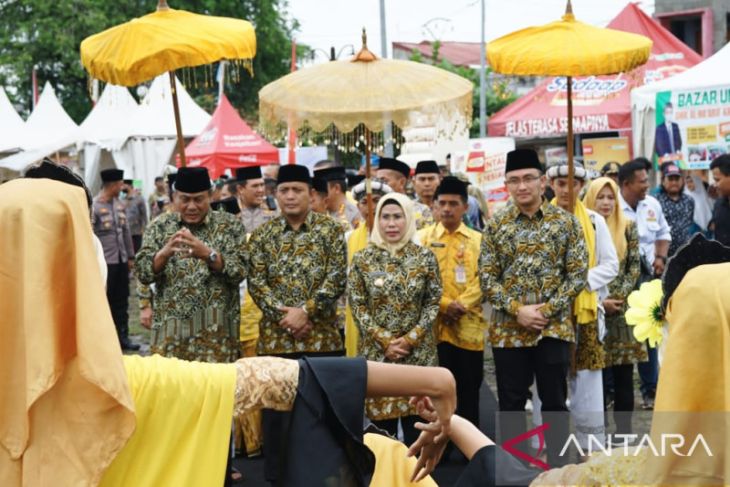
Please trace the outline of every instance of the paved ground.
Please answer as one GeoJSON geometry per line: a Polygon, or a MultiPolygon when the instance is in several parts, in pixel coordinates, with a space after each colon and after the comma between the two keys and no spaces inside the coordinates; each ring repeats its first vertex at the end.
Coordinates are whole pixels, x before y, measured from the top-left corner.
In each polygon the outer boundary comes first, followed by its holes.
{"type": "MultiPolygon", "coordinates": [[[[483,432],[491,437],[495,437],[495,420],[494,413],[497,409],[494,364],[490,348],[485,351],[485,381],[481,387],[480,416],[480,425],[483,432]]],[[[269,487],[269,483],[264,480],[263,471],[263,457],[252,458],[254,459],[240,458],[235,459],[234,464],[243,474],[244,480],[234,483],[235,486],[256,487],[269,487]]],[[[133,340],[141,345],[140,353],[144,355],[149,354],[149,331],[139,325],[139,314],[134,281],[131,287],[129,312],[130,320],[130,336],[133,340]]],[[[464,467],[464,458],[457,452],[449,459],[444,460],[433,474],[434,478],[440,486],[448,486],[453,485],[464,467]]],[[[641,395],[638,390],[638,381],[635,393],[637,400],[635,410],[634,421],[635,433],[641,434],[649,430],[651,419],[651,412],[642,412],[640,405],[641,395]]]]}

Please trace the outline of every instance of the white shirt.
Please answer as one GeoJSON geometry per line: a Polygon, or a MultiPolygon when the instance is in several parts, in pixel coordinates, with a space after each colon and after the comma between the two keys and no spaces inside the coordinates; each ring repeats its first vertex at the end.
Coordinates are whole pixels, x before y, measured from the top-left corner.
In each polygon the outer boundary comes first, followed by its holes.
{"type": "Polygon", "coordinates": [[[646,259],[646,263],[651,266],[655,259],[655,243],[660,240],[665,241],[671,241],[670,228],[665,218],[660,204],[654,197],[647,195],[644,200],[639,201],[635,210],[619,195],[620,204],[625,216],[636,223],[639,236],[639,240],[640,254],[646,259]]]}
{"type": "Polygon", "coordinates": [[[609,229],[603,217],[599,214],[591,210],[587,210],[595,229],[595,245],[596,265],[588,270],[588,289],[591,291],[597,291],[600,304],[608,295],[608,284],[614,280],[618,274],[619,264],[617,255],[609,229]]]}

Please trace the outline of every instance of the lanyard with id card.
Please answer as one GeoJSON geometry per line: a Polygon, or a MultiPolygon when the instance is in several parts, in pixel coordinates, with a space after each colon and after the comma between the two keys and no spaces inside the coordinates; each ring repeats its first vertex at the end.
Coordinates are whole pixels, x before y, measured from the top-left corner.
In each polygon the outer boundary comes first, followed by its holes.
{"type": "Polygon", "coordinates": [[[456,255],[457,264],[454,272],[456,285],[457,284],[463,285],[467,283],[467,278],[464,260],[465,247],[462,243],[456,255]]]}

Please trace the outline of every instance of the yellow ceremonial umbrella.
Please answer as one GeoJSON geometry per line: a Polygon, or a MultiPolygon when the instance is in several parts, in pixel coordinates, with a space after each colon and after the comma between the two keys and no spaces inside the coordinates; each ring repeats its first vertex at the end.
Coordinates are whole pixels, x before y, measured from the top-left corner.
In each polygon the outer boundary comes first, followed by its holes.
{"type": "Polygon", "coordinates": [[[573,159],[572,77],[579,76],[614,74],[629,71],[647,62],[651,51],[652,41],[644,36],[611,29],[594,27],[576,20],[573,14],[571,1],[567,0],[566,13],[561,20],[537,27],[531,27],[508,34],[490,43],[487,50],[488,61],[493,71],[504,74],[526,76],[567,76],[567,118],[568,124],[567,147],[569,170],[569,182],[571,207],[573,200],[572,190],[574,172],[573,159]]]}
{"type": "Polygon", "coordinates": [[[196,14],[185,11],[170,9],[165,0],[159,0],[156,11],[91,36],[83,40],[80,47],[82,63],[92,77],[117,85],[133,86],[153,78],[165,72],[169,72],[172,91],[180,160],[185,167],[185,155],[176,89],[174,70],[186,67],[194,67],[224,60],[239,62],[247,69],[251,70],[251,62],[256,52],[256,39],[253,25],[245,20],[196,14]]]}
{"type": "Polygon", "coordinates": [[[371,135],[384,130],[392,124],[404,129],[413,125],[415,116],[425,117],[429,120],[447,119],[453,121],[451,131],[468,128],[471,121],[473,84],[468,80],[445,70],[425,64],[402,60],[380,59],[368,50],[366,34],[363,28],[361,51],[351,60],[334,61],[295,71],[263,87],[259,92],[259,116],[265,133],[285,124],[294,129],[310,129],[321,133],[333,127],[342,134],[352,133],[359,127],[365,127],[360,137],[365,146],[366,158],[366,183],[368,198],[368,226],[372,229],[372,201],[369,181],[371,176],[370,159],[371,135]]]}

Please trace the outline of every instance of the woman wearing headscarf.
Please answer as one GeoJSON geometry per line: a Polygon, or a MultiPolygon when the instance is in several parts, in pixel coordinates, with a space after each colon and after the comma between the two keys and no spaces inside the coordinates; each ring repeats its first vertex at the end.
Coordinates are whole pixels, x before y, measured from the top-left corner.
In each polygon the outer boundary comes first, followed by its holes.
{"type": "MultiPolygon", "coordinates": [[[[374,226],[368,247],[353,256],[348,282],[348,299],[360,336],[359,353],[369,360],[384,362],[426,366],[438,363],[432,327],[438,313],[442,287],[436,259],[431,251],[412,242],[417,228],[410,200],[404,195],[392,193],[382,197],[377,205],[374,226]]],[[[400,418],[406,443],[411,444],[419,434],[414,426],[417,419],[416,413],[404,396],[366,400],[366,415],[379,427],[395,436],[400,418]]]]}
{"type": "MultiPolygon", "coordinates": [[[[606,368],[603,372],[610,370],[613,378],[614,390],[614,418],[617,425],[617,434],[631,434],[631,414],[634,408],[633,365],[648,359],[646,348],[634,339],[631,328],[627,324],[624,318],[627,297],[635,288],[640,272],[639,238],[635,223],[626,218],[619,205],[619,191],[617,185],[611,178],[601,177],[591,183],[583,199],[585,206],[603,216],[609,228],[619,261],[619,275],[608,285],[609,295],[603,301],[606,317],[607,334],[603,344],[605,352],[606,368]]],[[[604,397],[608,393],[604,376],[604,397]]]]}

